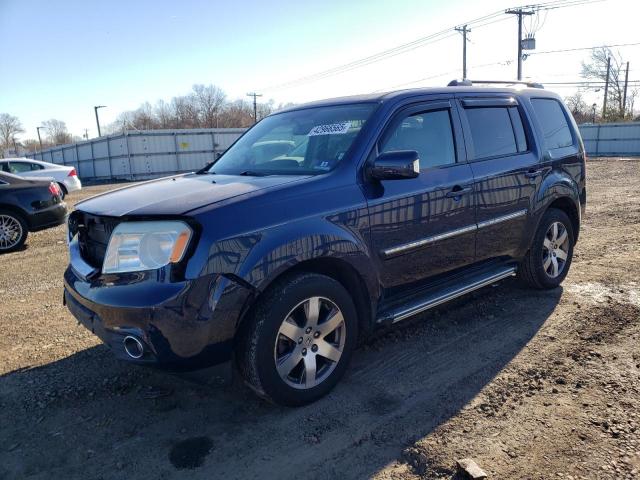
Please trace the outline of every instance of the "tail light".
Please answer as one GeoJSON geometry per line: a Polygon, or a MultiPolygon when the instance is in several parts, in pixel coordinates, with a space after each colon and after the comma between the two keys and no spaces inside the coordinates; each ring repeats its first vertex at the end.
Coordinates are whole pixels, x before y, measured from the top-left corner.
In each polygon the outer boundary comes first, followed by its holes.
{"type": "Polygon", "coordinates": [[[69,177],[73,177],[77,176],[77,173],[75,168],[72,168],[72,169],[68,174],[69,177]]]}
{"type": "Polygon", "coordinates": [[[59,187],[56,183],[52,182],[49,185],[49,189],[50,193],[54,196],[61,196],[61,191],[59,187]]]}

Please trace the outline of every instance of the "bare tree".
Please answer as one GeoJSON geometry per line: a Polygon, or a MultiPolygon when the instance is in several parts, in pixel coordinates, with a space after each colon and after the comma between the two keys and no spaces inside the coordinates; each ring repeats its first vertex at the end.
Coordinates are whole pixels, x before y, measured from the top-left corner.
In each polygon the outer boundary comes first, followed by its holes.
{"type": "Polygon", "coordinates": [[[71,136],[69,133],[65,122],[57,119],[52,119],[42,122],[42,124],[47,132],[48,137],[51,143],[55,145],[59,145],[69,143],[71,142],[71,136]]]}
{"type": "Polygon", "coordinates": [[[565,103],[571,112],[577,124],[585,123],[593,121],[593,112],[584,99],[582,92],[579,91],[574,94],[564,98],[565,103]]]}
{"type": "MultiPolygon", "coordinates": [[[[22,146],[27,152],[32,153],[39,151],[39,141],[36,139],[27,139],[21,142],[22,146]]],[[[44,146],[44,141],[43,143],[43,148],[44,146]]]]}
{"type": "Polygon", "coordinates": [[[193,86],[193,100],[198,109],[200,120],[200,126],[207,128],[214,128],[219,119],[219,115],[226,101],[226,94],[219,88],[213,85],[206,86],[201,84],[197,84],[193,86]]]}
{"type": "MultiPolygon", "coordinates": [[[[634,101],[638,93],[638,89],[634,89],[627,92],[626,108],[623,108],[624,94],[624,83],[626,64],[623,60],[619,52],[615,53],[607,47],[601,47],[592,51],[591,57],[588,63],[583,62],[581,77],[588,79],[594,79],[605,83],[607,79],[607,65],[609,57],[611,60],[609,75],[609,84],[607,97],[607,113],[605,121],[610,121],[621,120],[632,116],[634,101]]],[[[592,90],[601,89],[605,90],[600,86],[595,87],[590,87],[592,90]]]]}
{"type": "Polygon", "coordinates": [[[24,132],[21,122],[18,118],[7,113],[0,113],[0,155],[6,149],[13,147],[16,135],[24,132]]]}
{"type": "MultiPolygon", "coordinates": [[[[136,110],[123,112],[119,114],[116,121],[106,127],[105,131],[112,133],[135,129],[139,130],[158,129],[217,128],[247,127],[253,125],[253,105],[243,99],[231,102],[227,100],[226,94],[219,88],[215,86],[194,85],[191,94],[173,97],[168,103],[163,100],[158,100],[154,106],[146,102],[136,110]]],[[[273,99],[258,105],[258,117],[263,118],[275,110],[273,99]]]]}

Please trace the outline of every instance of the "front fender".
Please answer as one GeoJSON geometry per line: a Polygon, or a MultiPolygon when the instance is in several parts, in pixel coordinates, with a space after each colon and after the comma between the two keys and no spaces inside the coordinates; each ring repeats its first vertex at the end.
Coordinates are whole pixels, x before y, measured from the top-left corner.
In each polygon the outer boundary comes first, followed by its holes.
{"type": "Polygon", "coordinates": [[[322,218],[312,217],[283,224],[261,231],[218,241],[210,249],[207,271],[225,274],[231,274],[259,292],[263,291],[281,274],[305,261],[328,258],[344,262],[354,269],[363,281],[371,298],[377,298],[377,279],[367,244],[356,224],[349,226],[341,214],[322,218]]]}

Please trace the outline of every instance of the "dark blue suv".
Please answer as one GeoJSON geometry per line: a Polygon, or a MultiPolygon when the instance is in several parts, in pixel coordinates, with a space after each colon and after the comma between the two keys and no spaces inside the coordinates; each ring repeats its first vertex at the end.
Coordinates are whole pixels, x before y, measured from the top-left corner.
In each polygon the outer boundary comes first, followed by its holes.
{"type": "Polygon", "coordinates": [[[232,360],[248,385],[264,397],[281,404],[298,405],[313,401],[332,389],[344,373],[358,340],[379,326],[394,323],[514,274],[533,288],[555,289],[568,273],[586,199],[584,148],[574,121],[558,96],[534,85],[478,86],[466,81],[456,86],[351,97],[317,102],[274,113],[250,129],[220,158],[199,172],[151,181],[101,195],[80,203],[69,219],[70,264],[65,273],[65,301],[72,313],[111,348],[117,358],[174,369],[196,369],[232,360]]]}

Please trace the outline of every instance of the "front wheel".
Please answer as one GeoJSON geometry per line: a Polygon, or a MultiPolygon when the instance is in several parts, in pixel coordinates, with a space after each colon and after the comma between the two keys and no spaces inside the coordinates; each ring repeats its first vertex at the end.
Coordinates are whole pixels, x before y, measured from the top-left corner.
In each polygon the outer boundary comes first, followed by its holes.
{"type": "Polygon", "coordinates": [[[553,289],[560,285],[568,273],[571,264],[575,239],[572,222],[564,211],[551,208],[543,216],[529,251],[522,262],[519,275],[523,282],[528,286],[539,289],[553,289]]]}
{"type": "Polygon", "coordinates": [[[286,278],[273,286],[257,304],[240,335],[237,353],[238,366],[247,384],[262,396],[278,404],[293,406],[302,405],[315,401],[327,393],[335,386],[346,370],[357,340],[357,313],[351,297],[342,285],[334,279],[323,275],[305,273],[286,278]]]}

